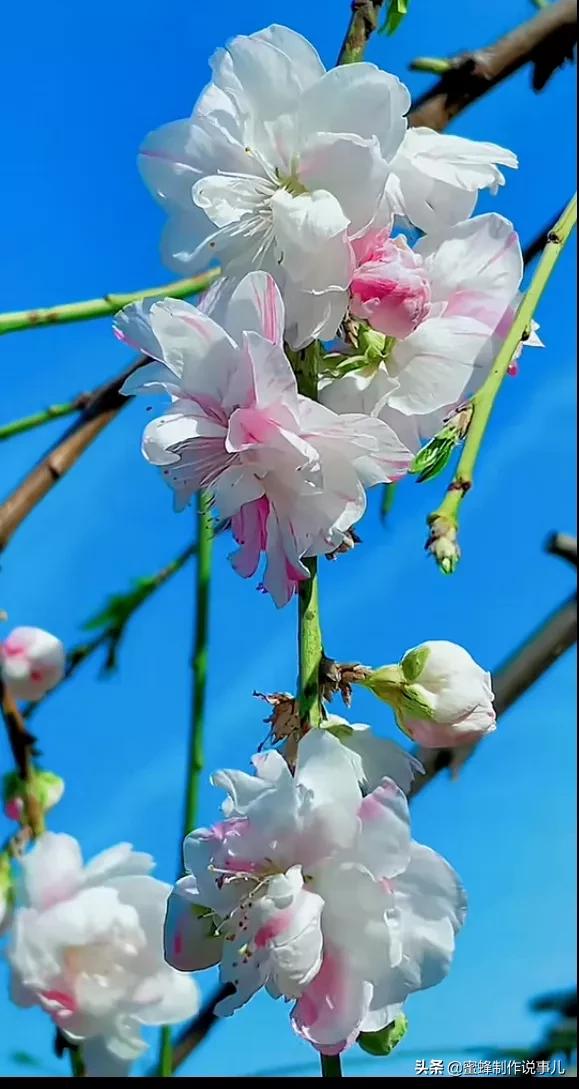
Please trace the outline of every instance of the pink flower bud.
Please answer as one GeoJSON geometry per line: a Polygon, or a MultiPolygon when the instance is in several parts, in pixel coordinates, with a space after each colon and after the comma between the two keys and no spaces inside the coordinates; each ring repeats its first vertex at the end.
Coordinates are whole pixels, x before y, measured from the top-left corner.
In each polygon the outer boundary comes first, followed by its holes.
{"type": "Polygon", "coordinates": [[[33,627],[20,627],[14,629],[5,641],[0,646],[0,676],[7,689],[15,699],[38,700],[48,691],[57,685],[62,678],[65,666],[65,652],[62,643],[53,635],[41,629],[33,627]]]}
{"type": "Polygon", "coordinates": [[[9,819],[16,822],[20,822],[22,816],[24,811],[24,803],[21,797],[15,797],[5,802],[4,810],[5,816],[9,819]]]}
{"type": "Polygon", "coordinates": [[[399,339],[406,338],[430,313],[431,295],[430,284],[423,266],[423,259],[411,250],[405,238],[400,236],[395,239],[390,238],[386,230],[366,236],[353,244],[358,264],[352,279],[350,289],[351,294],[350,311],[356,317],[368,321],[373,328],[386,335],[399,339]]]}

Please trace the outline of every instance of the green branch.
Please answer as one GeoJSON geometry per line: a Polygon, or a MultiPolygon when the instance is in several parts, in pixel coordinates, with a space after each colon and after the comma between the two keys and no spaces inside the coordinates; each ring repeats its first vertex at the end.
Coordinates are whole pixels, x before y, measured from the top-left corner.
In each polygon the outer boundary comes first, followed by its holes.
{"type": "Polygon", "coordinates": [[[354,63],[363,60],[365,52],[370,36],[377,30],[379,13],[385,0],[352,0],[352,13],[344,41],[338,57],[338,65],[354,63]]]}
{"type": "MultiPolygon", "coordinates": [[[[182,830],[179,842],[178,874],[182,874],[182,841],[195,826],[198,808],[201,776],[204,765],[204,747],[203,743],[207,677],[211,579],[214,530],[211,514],[211,499],[208,493],[201,491],[197,497],[196,587],[195,630],[192,665],[193,676],[191,722],[186,770],[185,791],[182,830]]],[[[158,1072],[159,1077],[172,1077],[175,1068],[171,1027],[165,1025],[161,1030],[158,1072]]]]}
{"type": "Polygon", "coordinates": [[[577,199],[575,195],[549,234],[543,254],[528,290],[522,300],[511,328],[497,356],[493,367],[485,382],[471,402],[473,413],[461,456],[455,474],[442,503],[428,518],[431,533],[427,545],[443,572],[449,574],[455,570],[460,558],[460,551],[457,540],[461,504],[473,485],[475,467],[498,393],[517,348],[524,340],[537,307],[558,260],[575,226],[577,218],[577,199]]]}
{"type": "Polygon", "coordinates": [[[62,418],[84,410],[89,399],[89,395],[82,394],[67,403],[52,405],[39,412],[10,422],[0,426],[0,442],[42,426],[56,419],[62,418]]]}
{"type": "Polygon", "coordinates": [[[197,525],[196,604],[195,634],[192,667],[193,675],[192,708],[191,727],[183,822],[183,838],[195,827],[198,807],[200,779],[204,764],[203,737],[207,677],[210,591],[214,529],[211,516],[211,500],[207,493],[201,492],[198,497],[197,525]]]}
{"type": "Polygon", "coordinates": [[[112,315],[127,305],[144,298],[159,297],[184,298],[204,292],[218,278],[220,271],[215,269],[198,276],[179,280],[156,287],[143,289],[137,292],[121,294],[108,294],[103,297],[75,303],[69,303],[49,308],[27,310],[0,314],[0,335],[8,333],[50,325],[58,325],[95,319],[112,315]]]}
{"type": "Polygon", "coordinates": [[[452,61],[444,58],[430,57],[418,57],[409,63],[409,69],[413,71],[429,73],[441,76],[446,74],[455,67],[452,61]]]}

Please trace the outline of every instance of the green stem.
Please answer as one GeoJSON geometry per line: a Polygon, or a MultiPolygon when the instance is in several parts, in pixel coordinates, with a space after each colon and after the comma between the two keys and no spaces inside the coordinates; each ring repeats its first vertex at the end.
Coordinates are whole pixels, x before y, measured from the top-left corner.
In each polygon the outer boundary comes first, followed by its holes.
{"type": "Polygon", "coordinates": [[[67,403],[52,405],[41,411],[26,417],[21,418],[0,426],[0,442],[44,425],[55,419],[66,417],[82,410],[86,403],[86,397],[82,395],[67,403]]]}
{"type": "Polygon", "coordinates": [[[4,313],[0,315],[0,334],[56,324],[62,324],[90,320],[112,315],[125,306],[142,298],[166,296],[173,298],[184,298],[204,292],[217,278],[220,272],[216,269],[195,277],[178,280],[158,287],[146,288],[136,292],[120,294],[108,294],[103,297],[80,302],[63,304],[55,307],[4,313]]]}
{"type": "Polygon", "coordinates": [[[317,564],[315,557],[304,561],[310,572],[310,578],[299,585],[299,692],[300,716],[302,727],[306,729],[319,726],[321,719],[321,706],[319,676],[323,652],[319,610],[317,564]]]}
{"type": "Polygon", "coordinates": [[[485,382],[472,401],[473,415],[453,480],[440,507],[429,516],[428,525],[448,526],[451,531],[457,531],[460,507],[465,496],[472,487],[476,463],[497,396],[517,347],[524,339],[540,300],[563,249],[571,234],[577,219],[577,199],[575,195],[549,234],[543,254],[528,290],[522,300],[511,328],[497,356],[493,367],[485,382]]]}
{"type": "Polygon", "coordinates": [[[430,73],[440,76],[446,74],[454,68],[453,62],[445,58],[427,57],[417,57],[409,65],[410,70],[414,71],[430,73]]]}
{"type": "Polygon", "coordinates": [[[196,826],[201,772],[204,766],[203,737],[207,674],[210,590],[214,528],[212,523],[210,497],[204,491],[198,495],[198,515],[196,582],[196,612],[193,663],[193,685],[192,714],[187,778],[183,819],[183,838],[196,826]]]}
{"type": "Polygon", "coordinates": [[[321,1069],[321,1076],[325,1078],[331,1078],[342,1077],[341,1060],[339,1055],[333,1056],[320,1055],[321,1069]]]}
{"type": "MultiPolygon", "coordinates": [[[[182,833],[180,840],[178,868],[180,877],[182,869],[181,842],[196,824],[200,786],[200,779],[204,764],[203,738],[207,675],[210,591],[214,529],[211,516],[211,501],[207,492],[200,492],[198,496],[197,518],[196,611],[192,669],[193,677],[192,709],[184,803],[182,833]]],[[[165,1025],[161,1030],[161,1040],[158,1071],[159,1077],[172,1077],[174,1070],[173,1042],[170,1027],[165,1025]]]]}
{"type": "Polygon", "coordinates": [[[77,1077],[86,1077],[86,1070],[81,1048],[79,1047],[69,1048],[70,1063],[72,1072],[70,1076],[77,1077]]]}
{"type": "Polygon", "coordinates": [[[338,57],[338,65],[354,63],[363,60],[366,48],[370,37],[377,28],[379,12],[385,0],[355,0],[352,4],[352,13],[346,35],[338,57]]]}

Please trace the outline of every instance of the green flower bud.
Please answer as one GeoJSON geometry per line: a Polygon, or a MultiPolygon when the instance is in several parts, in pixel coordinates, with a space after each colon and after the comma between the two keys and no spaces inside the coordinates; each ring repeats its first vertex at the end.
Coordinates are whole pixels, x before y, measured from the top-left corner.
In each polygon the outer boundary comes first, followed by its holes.
{"type": "Polygon", "coordinates": [[[362,1050],[371,1055],[379,1057],[384,1057],[389,1055],[405,1036],[408,1029],[408,1021],[405,1015],[401,1013],[389,1024],[382,1029],[375,1032],[361,1032],[357,1041],[362,1050]]]}
{"type": "Polygon", "coordinates": [[[11,772],[5,775],[3,781],[3,798],[5,815],[11,819],[17,821],[21,820],[25,807],[26,794],[30,792],[38,803],[43,811],[47,811],[55,806],[61,800],[65,787],[64,780],[52,772],[41,769],[34,769],[30,784],[25,783],[17,772],[11,772]]]}

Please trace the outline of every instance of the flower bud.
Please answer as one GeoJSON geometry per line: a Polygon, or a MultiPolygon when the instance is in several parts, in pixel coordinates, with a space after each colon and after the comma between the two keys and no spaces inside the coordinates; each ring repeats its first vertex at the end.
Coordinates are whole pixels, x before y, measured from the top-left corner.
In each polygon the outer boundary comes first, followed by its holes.
{"type": "Polygon", "coordinates": [[[429,521],[430,533],[425,546],[427,552],[433,555],[440,570],[445,574],[449,575],[454,573],[459,563],[461,555],[461,550],[457,539],[458,535],[456,526],[446,517],[436,516],[429,521]]]}
{"type": "Polygon", "coordinates": [[[496,718],[493,707],[493,695],[490,675],[482,669],[462,647],[446,641],[430,641],[407,652],[398,666],[387,666],[374,672],[363,684],[394,708],[399,726],[412,739],[427,747],[450,747],[471,742],[480,736],[495,729],[496,718]]]}
{"type": "Polygon", "coordinates": [[[63,796],[65,785],[64,780],[54,773],[40,769],[34,769],[30,782],[26,782],[14,771],[4,776],[3,789],[4,812],[8,818],[17,822],[21,821],[26,807],[26,797],[31,794],[44,813],[56,806],[63,796]]]}
{"type": "Polygon", "coordinates": [[[373,328],[390,337],[402,339],[410,335],[429,314],[431,306],[431,293],[429,281],[423,266],[423,259],[411,249],[403,237],[390,238],[387,231],[380,231],[353,243],[358,263],[350,285],[351,296],[350,311],[353,315],[369,322],[373,328]]]}
{"type": "Polygon", "coordinates": [[[39,700],[63,678],[65,666],[65,653],[63,645],[55,636],[41,629],[33,627],[20,627],[14,629],[0,647],[0,676],[7,689],[15,699],[32,700],[39,700]]]}

